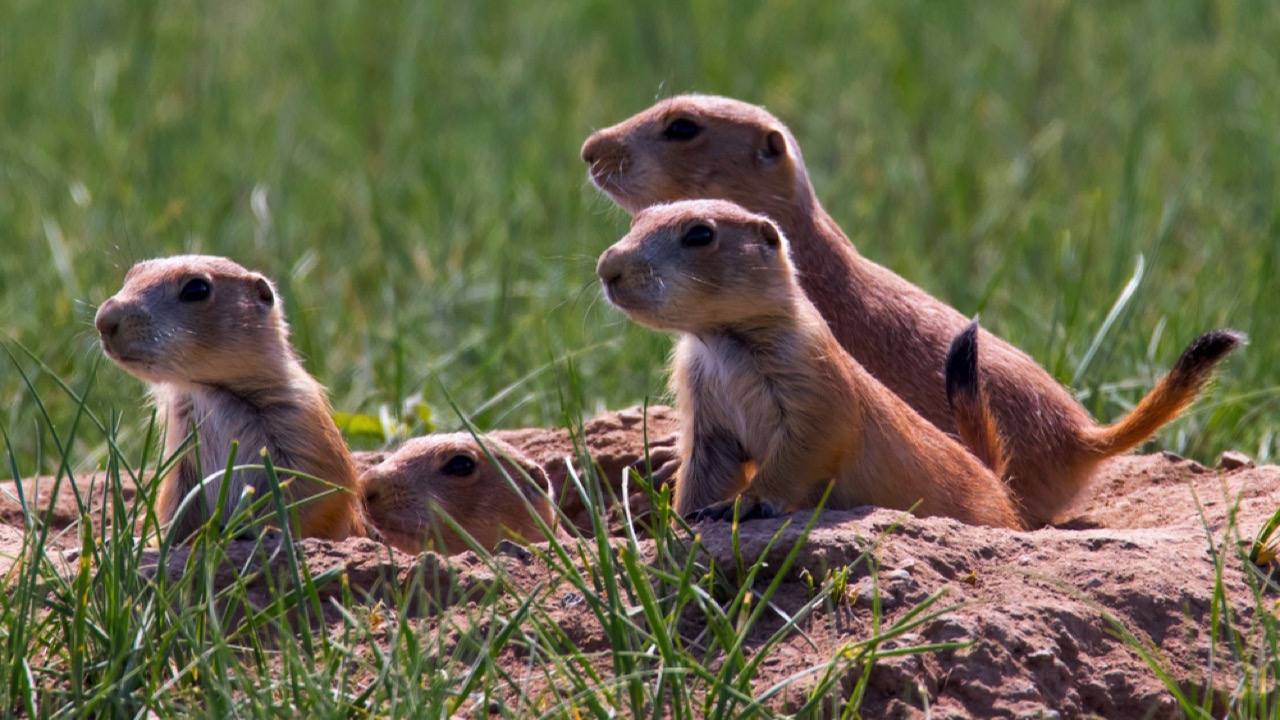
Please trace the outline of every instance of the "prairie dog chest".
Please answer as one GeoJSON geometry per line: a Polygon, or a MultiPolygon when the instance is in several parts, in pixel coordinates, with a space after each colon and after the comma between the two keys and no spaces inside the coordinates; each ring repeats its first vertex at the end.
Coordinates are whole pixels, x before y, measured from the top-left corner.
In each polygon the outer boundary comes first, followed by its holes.
{"type": "Polygon", "coordinates": [[[800,399],[789,394],[787,386],[793,385],[788,376],[797,369],[790,352],[785,349],[752,347],[738,338],[714,336],[703,339],[687,335],[677,348],[677,393],[685,397],[681,402],[695,403],[699,417],[734,434],[750,456],[758,457],[784,420],[788,405],[800,399]]]}
{"type": "MultiPolygon", "coordinates": [[[[194,428],[198,442],[198,452],[192,452],[184,462],[196,463],[197,476],[204,477],[225,470],[231,451],[232,441],[239,442],[235,465],[261,464],[260,452],[268,443],[268,437],[259,414],[253,407],[227,394],[215,392],[195,392],[188,397],[181,411],[185,416],[180,424],[188,433],[194,428]]],[[[238,498],[244,484],[255,484],[261,471],[242,471],[236,472],[230,479],[229,498],[238,498]]],[[[219,482],[206,486],[206,495],[210,507],[217,501],[219,482]]]]}

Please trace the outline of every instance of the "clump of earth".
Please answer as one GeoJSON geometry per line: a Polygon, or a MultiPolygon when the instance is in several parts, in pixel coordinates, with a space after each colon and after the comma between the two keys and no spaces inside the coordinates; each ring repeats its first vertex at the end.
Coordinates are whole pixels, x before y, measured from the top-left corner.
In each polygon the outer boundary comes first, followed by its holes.
{"type": "MultiPolygon", "coordinates": [[[[1248,642],[1257,608],[1275,613],[1276,600],[1255,604],[1252,590],[1272,568],[1254,566],[1235,551],[1241,535],[1248,540],[1280,506],[1280,467],[1257,466],[1233,454],[1213,469],[1167,454],[1116,457],[1101,468],[1084,499],[1056,526],[1028,532],[970,526],[946,518],[918,518],[883,509],[825,512],[819,517],[773,600],[782,612],[793,613],[812,598],[811,581],[852,564],[844,602],[826,604],[805,618],[798,633],[773,648],[755,683],[763,690],[872,633],[870,604],[877,602],[888,625],[940,590],[950,610],[895,641],[901,645],[965,642],[961,649],[879,659],[872,670],[862,709],[865,717],[912,716],[927,704],[932,716],[1164,717],[1175,713],[1174,699],[1132,644],[1149,644],[1172,679],[1185,688],[1227,694],[1237,673],[1221,653],[1211,662],[1210,631],[1220,556],[1222,589],[1235,623],[1248,642]]],[[[341,565],[355,597],[372,603],[423,569],[440,589],[438,613],[460,612],[472,590],[492,583],[494,566],[469,553],[445,559],[429,553],[415,558],[365,538],[340,542],[305,540],[298,544],[314,576],[341,565]]],[[[513,590],[544,593],[546,611],[580,646],[604,643],[604,633],[589,614],[557,600],[571,590],[533,554],[518,552],[496,559],[513,590]]],[[[603,415],[585,424],[584,440],[612,487],[604,495],[622,497],[622,470],[643,458],[644,415],[635,409],[603,415]]],[[[566,477],[577,453],[568,430],[500,430],[500,436],[546,466],[569,522],[589,529],[587,506],[566,477]]],[[[737,550],[747,562],[765,556],[769,568],[779,568],[810,517],[802,512],[790,517],[741,523],[737,550]],[[787,520],[780,542],[769,543],[787,520]]],[[[0,496],[0,574],[7,571],[22,544],[22,514],[7,497],[0,496]]],[[[670,454],[674,417],[668,408],[650,408],[647,430],[659,474],[670,454]]],[[[702,551],[723,567],[735,566],[729,523],[699,524],[702,551]]],[[[41,507],[52,503],[54,532],[74,523],[78,515],[70,486],[49,498],[47,477],[41,507]]],[[[768,617],[747,638],[748,653],[783,623],[768,617]]],[[[171,550],[167,572],[181,572],[187,550],[171,550]]],[[[70,533],[52,545],[73,554],[78,540],[70,533]]],[[[361,453],[358,464],[377,462],[378,453],[361,453]]],[[[653,553],[652,540],[640,540],[641,553],[653,553]]],[[[93,478],[81,478],[78,488],[88,494],[93,478]]],[[[615,529],[622,518],[615,510],[609,519],[615,529]]],[[[92,503],[102,503],[100,482],[92,503]]],[[[511,656],[513,673],[523,661],[511,656]]]]}

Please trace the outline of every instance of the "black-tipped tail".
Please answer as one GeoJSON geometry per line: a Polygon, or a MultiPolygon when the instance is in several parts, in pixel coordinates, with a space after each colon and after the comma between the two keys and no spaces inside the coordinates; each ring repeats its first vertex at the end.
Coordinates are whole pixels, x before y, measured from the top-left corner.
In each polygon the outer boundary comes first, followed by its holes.
{"type": "Polygon", "coordinates": [[[947,399],[950,407],[954,413],[959,398],[976,398],[980,396],[981,390],[979,385],[977,348],[979,323],[977,317],[959,334],[954,339],[947,354],[945,366],[945,380],[947,399]]]}
{"type": "Polygon", "coordinates": [[[1215,366],[1229,353],[1247,341],[1245,334],[1231,329],[1220,329],[1208,332],[1196,338],[1186,347],[1169,374],[1169,381],[1183,386],[1199,387],[1206,382],[1215,366]]]}
{"type": "Polygon", "coordinates": [[[1203,334],[1189,344],[1173,367],[1127,416],[1112,425],[1093,430],[1091,440],[1097,457],[1104,458],[1123,452],[1136,446],[1148,438],[1163,425],[1178,416],[1194,399],[1211,377],[1213,369],[1226,355],[1246,341],[1245,334],[1229,329],[1220,329],[1203,334]]]}
{"type": "Polygon", "coordinates": [[[953,340],[945,362],[945,381],[948,403],[953,414],[961,441],[974,455],[998,476],[1003,476],[1006,464],[1003,441],[982,389],[978,367],[978,349],[979,323],[977,317],[953,340]]]}

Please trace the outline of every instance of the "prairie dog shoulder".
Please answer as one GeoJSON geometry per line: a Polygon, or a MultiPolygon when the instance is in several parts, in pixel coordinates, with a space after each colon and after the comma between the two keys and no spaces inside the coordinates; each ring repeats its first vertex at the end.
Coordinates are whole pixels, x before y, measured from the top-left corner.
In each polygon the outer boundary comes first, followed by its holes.
{"type": "Polygon", "coordinates": [[[411,439],[361,475],[360,483],[368,519],[388,543],[404,551],[416,554],[435,545],[448,553],[459,553],[470,547],[440,515],[445,513],[481,546],[492,550],[504,537],[514,536],[535,540],[543,536],[537,518],[552,527],[554,519],[548,479],[542,467],[509,444],[491,436],[483,438],[483,445],[468,433],[450,433],[411,439]]]}
{"type": "Polygon", "coordinates": [[[672,377],[681,417],[681,464],[676,485],[676,509],[683,514],[723,505],[742,492],[753,512],[772,514],[816,505],[831,479],[837,483],[828,507],[840,508],[868,504],[909,510],[918,500],[920,514],[949,516],[973,523],[1015,527],[1021,526],[1003,483],[969,453],[915,413],[845,354],[795,280],[785,238],[772,221],[726,201],[700,200],[653,206],[637,214],[630,233],[601,256],[597,269],[609,301],[642,325],[680,333],[672,377]],[[754,463],[755,476],[747,478],[746,463],[754,463]]]}
{"type": "Polygon", "coordinates": [[[120,367],[148,384],[166,420],[166,454],[177,454],[193,434],[197,445],[162,482],[157,500],[161,522],[178,522],[177,537],[184,538],[205,521],[216,503],[223,482],[229,482],[228,499],[233,505],[246,487],[263,498],[268,477],[262,470],[238,470],[229,477],[206,483],[203,498],[177,518],[182,499],[207,476],[225,469],[233,440],[240,442],[236,465],[262,464],[259,452],[265,449],[277,467],[313,475],[337,486],[339,490],[303,477],[290,477],[286,489],[290,501],[331,493],[297,507],[299,533],[304,536],[338,539],[364,532],[355,497],[355,471],[347,447],[332,421],[323,387],[305,371],[292,349],[275,285],[267,278],[222,257],[187,255],[144,261],[129,270],[122,290],[101,305],[94,320],[104,352],[120,367]]]}

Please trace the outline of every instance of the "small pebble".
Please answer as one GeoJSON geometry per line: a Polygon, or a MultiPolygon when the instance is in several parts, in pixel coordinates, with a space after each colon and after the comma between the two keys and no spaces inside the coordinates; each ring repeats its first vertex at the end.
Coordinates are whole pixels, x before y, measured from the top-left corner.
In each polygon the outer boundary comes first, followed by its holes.
{"type": "Polygon", "coordinates": [[[1028,663],[1039,664],[1051,662],[1056,658],[1057,652],[1052,648],[1045,648],[1029,654],[1027,658],[1028,663]]]}
{"type": "Polygon", "coordinates": [[[1250,468],[1255,467],[1254,461],[1249,457],[1241,452],[1228,450],[1221,453],[1219,457],[1217,465],[1219,469],[1228,472],[1243,468],[1250,468]]]}

